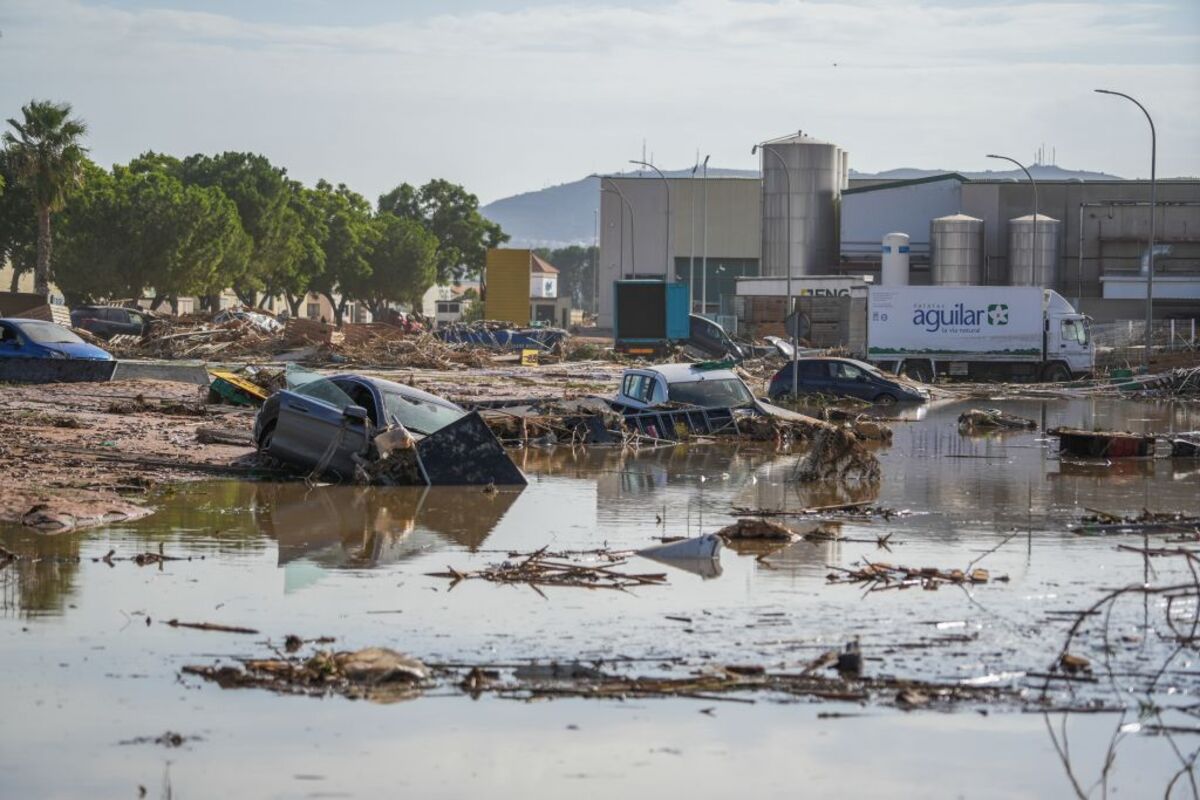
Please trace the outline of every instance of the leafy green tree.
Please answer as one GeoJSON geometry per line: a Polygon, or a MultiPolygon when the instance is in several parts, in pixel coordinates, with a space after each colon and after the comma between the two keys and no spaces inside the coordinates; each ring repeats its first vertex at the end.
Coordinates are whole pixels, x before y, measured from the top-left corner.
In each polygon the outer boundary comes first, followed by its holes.
{"type": "Polygon", "coordinates": [[[210,295],[223,289],[243,265],[253,244],[242,228],[235,204],[216,187],[185,186],[179,179],[160,169],[136,171],[118,165],[111,174],[94,167],[85,186],[65,212],[58,270],[59,284],[72,303],[103,298],[139,298],[147,287],[175,307],[180,295],[210,295]]]}
{"type": "Polygon", "coordinates": [[[382,316],[390,303],[407,303],[418,307],[425,292],[434,284],[437,274],[438,239],[417,221],[385,213],[374,218],[373,223],[377,238],[368,257],[370,272],[360,281],[349,282],[343,288],[343,304],[348,297],[364,301],[375,316],[382,316]]]}
{"type": "Polygon", "coordinates": [[[181,175],[185,184],[218,187],[236,204],[243,228],[254,243],[243,269],[231,284],[245,305],[257,305],[262,291],[268,297],[282,292],[301,291],[305,282],[304,270],[310,270],[320,257],[317,253],[319,233],[307,228],[298,184],[287,179],[285,170],[274,166],[264,156],[248,153],[227,152],[216,156],[194,155],[184,159],[181,165],[181,175]]]}
{"type": "Polygon", "coordinates": [[[378,212],[420,222],[437,239],[436,280],[441,283],[479,275],[483,268],[487,250],[510,240],[498,225],[479,214],[477,197],[458,185],[437,178],[417,189],[405,182],[378,199],[378,212]]]}
{"type": "MultiPolygon", "coordinates": [[[[371,273],[369,257],[379,238],[379,230],[372,221],[370,204],[366,199],[342,184],[334,186],[321,179],[314,190],[308,190],[308,202],[318,215],[321,233],[320,248],[324,257],[324,268],[312,277],[307,289],[326,296],[334,310],[336,324],[341,325],[346,307],[354,290],[364,288],[371,273]]],[[[303,295],[287,298],[293,314],[298,315],[303,295]]]]}
{"type": "Polygon", "coordinates": [[[7,150],[0,150],[0,181],[6,186],[0,196],[0,264],[8,262],[13,270],[10,291],[17,291],[21,275],[34,270],[36,261],[37,221],[31,210],[34,206],[31,194],[17,179],[10,154],[7,150]]]}
{"type": "Polygon", "coordinates": [[[71,105],[34,100],[22,108],[22,120],[7,119],[12,131],[6,131],[3,136],[17,179],[31,195],[38,228],[35,269],[35,292],[48,295],[51,276],[51,214],[63,210],[69,189],[80,182],[87,151],[80,143],[87,129],[84,121],[71,117],[71,105]]]}

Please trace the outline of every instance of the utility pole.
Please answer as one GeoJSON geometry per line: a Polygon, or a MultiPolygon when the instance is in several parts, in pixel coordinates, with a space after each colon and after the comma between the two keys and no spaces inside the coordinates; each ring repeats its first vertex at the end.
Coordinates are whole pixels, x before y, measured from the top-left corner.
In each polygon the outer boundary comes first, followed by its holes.
{"type": "Polygon", "coordinates": [[[690,222],[689,265],[689,282],[688,286],[689,296],[689,314],[695,311],[694,253],[695,249],[695,202],[694,181],[699,165],[698,151],[697,160],[691,171],[691,179],[689,183],[689,190],[691,210],[690,222]]]}
{"type": "Polygon", "coordinates": [[[1035,283],[1039,277],[1039,266],[1040,254],[1038,248],[1038,235],[1039,219],[1037,186],[1029,170],[1018,161],[1010,157],[988,153],[987,157],[997,159],[1006,160],[1017,165],[1026,175],[1032,185],[1033,193],[1034,222],[1033,220],[1032,265],[1033,279],[1035,283]]]}
{"type": "Polygon", "coordinates": [[[708,187],[707,178],[707,166],[711,155],[706,155],[702,165],[703,171],[703,230],[702,253],[702,269],[701,317],[707,313],[707,297],[706,293],[707,277],[707,192],[708,187]]]}
{"type": "MultiPolygon", "coordinates": [[[[789,329],[789,339],[792,349],[792,398],[794,403],[798,394],[798,376],[797,359],[798,345],[794,315],[792,283],[792,229],[790,171],[785,160],[773,149],[768,145],[761,145],[762,151],[775,157],[783,170],[787,199],[786,205],[787,223],[786,270],[786,287],[785,322],[789,329]]],[[[763,171],[763,192],[766,192],[765,168],[763,171]]],[[[755,145],[752,149],[752,156],[759,150],[760,145],[755,145]]]]}
{"type": "Polygon", "coordinates": [[[1153,302],[1153,284],[1155,265],[1156,180],[1156,133],[1153,121],[1146,108],[1138,101],[1129,95],[1110,90],[1096,89],[1097,93],[1108,94],[1124,98],[1134,103],[1144,114],[1150,126],[1151,138],[1151,177],[1150,200],[1150,220],[1145,318],[1145,350],[1143,362],[1145,369],[1149,371],[1152,342],[1153,302]]]}
{"type": "Polygon", "coordinates": [[[651,163],[644,161],[630,160],[630,163],[637,164],[654,170],[662,181],[666,190],[666,219],[664,263],[664,281],[673,282],[674,269],[670,261],[671,219],[671,195],[669,183],[662,171],[651,163]]]}

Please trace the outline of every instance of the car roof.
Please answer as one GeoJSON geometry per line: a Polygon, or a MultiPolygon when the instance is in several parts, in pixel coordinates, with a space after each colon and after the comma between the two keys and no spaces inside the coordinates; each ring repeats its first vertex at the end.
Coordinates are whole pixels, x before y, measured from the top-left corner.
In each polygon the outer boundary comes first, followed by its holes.
{"type": "Polygon", "coordinates": [[[339,379],[352,379],[375,386],[378,391],[388,391],[414,399],[428,401],[462,410],[458,405],[444,398],[415,388],[407,385],[384,379],[356,374],[339,374],[328,376],[330,380],[339,379]]]}
{"type": "Polygon", "coordinates": [[[21,328],[27,326],[50,326],[64,330],[68,330],[66,327],[50,321],[27,318],[22,318],[6,317],[1,321],[13,324],[14,327],[21,328]]]}
{"type": "Polygon", "coordinates": [[[632,369],[625,371],[628,373],[655,374],[664,378],[668,384],[692,380],[711,379],[736,379],[737,375],[732,370],[704,368],[696,364],[682,363],[673,363],[632,369]]]}

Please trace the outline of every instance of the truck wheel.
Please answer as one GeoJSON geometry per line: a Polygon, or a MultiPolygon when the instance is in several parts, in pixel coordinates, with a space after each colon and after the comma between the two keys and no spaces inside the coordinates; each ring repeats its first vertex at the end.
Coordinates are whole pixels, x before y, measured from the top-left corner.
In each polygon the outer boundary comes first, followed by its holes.
{"type": "Polygon", "coordinates": [[[1060,362],[1053,362],[1045,366],[1043,373],[1043,381],[1051,383],[1060,383],[1070,381],[1072,376],[1070,371],[1064,363],[1060,362]]]}
{"type": "Polygon", "coordinates": [[[905,361],[903,367],[903,374],[910,379],[923,383],[927,383],[931,382],[933,378],[931,366],[927,361],[905,361]]]}

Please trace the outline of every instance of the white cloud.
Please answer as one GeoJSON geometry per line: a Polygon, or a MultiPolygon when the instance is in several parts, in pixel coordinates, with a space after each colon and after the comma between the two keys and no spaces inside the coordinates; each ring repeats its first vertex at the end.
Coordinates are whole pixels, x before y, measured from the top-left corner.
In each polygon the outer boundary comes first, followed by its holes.
{"type": "Polygon", "coordinates": [[[305,181],[328,176],[373,195],[402,180],[447,176],[489,198],[622,165],[646,136],[660,163],[681,167],[700,146],[720,165],[750,166],[749,145],[755,140],[800,127],[850,148],[853,166],[865,170],[907,165],[975,168],[993,148],[1026,155],[1042,142],[1055,145],[1064,165],[1143,175],[1145,127],[1135,110],[1089,94],[1094,86],[1111,85],[1142,96],[1159,118],[1161,172],[1200,174],[1200,31],[1172,29],[1161,22],[1163,8],[1139,2],[1109,4],[1042,2],[1007,5],[932,4],[919,0],[840,2],[685,0],[644,8],[594,3],[454,14],[368,26],[317,26],[253,22],[209,13],[168,10],[131,11],[64,0],[10,0],[0,14],[0,103],[8,114],[33,95],[70,100],[91,123],[94,154],[103,161],[119,161],[148,148],[179,153],[232,149],[261,150],[305,181]]]}

